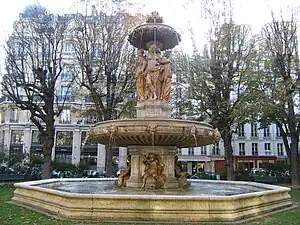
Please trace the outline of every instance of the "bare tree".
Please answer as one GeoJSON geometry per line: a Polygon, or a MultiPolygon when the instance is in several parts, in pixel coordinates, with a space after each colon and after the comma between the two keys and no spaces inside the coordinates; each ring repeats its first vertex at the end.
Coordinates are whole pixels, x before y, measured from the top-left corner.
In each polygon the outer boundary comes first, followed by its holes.
{"type": "Polygon", "coordinates": [[[261,69],[263,76],[256,77],[257,83],[255,89],[256,91],[254,95],[255,99],[255,107],[259,106],[261,120],[266,124],[275,123],[279,129],[282,136],[284,145],[291,164],[292,172],[292,186],[300,186],[299,162],[300,163],[299,147],[300,121],[298,103],[300,95],[299,84],[300,79],[299,54],[299,40],[297,34],[297,21],[293,12],[289,20],[285,20],[281,15],[278,19],[272,12],[272,22],[265,25],[262,31],[262,39],[260,47],[263,51],[264,68],[261,69]]]}
{"type": "MultiPolygon", "coordinates": [[[[6,44],[6,73],[2,79],[2,86],[3,94],[11,100],[19,109],[30,111],[30,120],[38,129],[43,142],[43,150],[44,160],[43,177],[48,179],[51,175],[51,153],[54,145],[55,129],[55,117],[60,115],[64,105],[65,99],[58,96],[56,90],[63,68],[63,46],[69,21],[62,17],[49,13],[42,7],[38,5],[33,5],[27,7],[20,16],[18,20],[14,23],[13,32],[10,36],[6,44]]],[[[70,80],[68,87],[72,84],[70,80]]]]}
{"type": "MultiPolygon", "coordinates": [[[[94,104],[94,115],[101,121],[115,119],[119,118],[130,109],[135,101],[135,84],[133,72],[135,53],[134,49],[126,39],[135,26],[142,21],[138,17],[132,16],[121,10],[108,14],[100,10],[93,6],[91,15],[77,15],[73,29],[73,45],[75,50],[76,60],[79,66],[77,83],[86,91],[87,95],[94,104]]],[[[106,163],[106,173],[109,177],[112,173],[112,151],[108,149],[112,146],[107,146],[106,163]]]]}
{"type": "Polygon", "coordinates": [[[246,92],[247,73],[250,71],[248,66],[253,56],[254,40],[251,31],[250,26],[246,25],[237,25],[233,22],[231,5],[229,0],[228,6],[224,0],[221,8],[214,5],[214,1],[205,1],[205,9],[206,17],[210,23],[210,28],[208,34],[208,42],[204,49],[203,55],[195,51],[193,61],[194,67],[191,84],[193,85],[193,97],[199,100],[200,107],[200,111],[204,112],[212,124],[219,129],[224,142],[226,166],[227,170],[227,179],[231,180],[235,179],[234,174],[232,136],[238,125],[246,115],[241,110],[243,97],[246,92]]]}

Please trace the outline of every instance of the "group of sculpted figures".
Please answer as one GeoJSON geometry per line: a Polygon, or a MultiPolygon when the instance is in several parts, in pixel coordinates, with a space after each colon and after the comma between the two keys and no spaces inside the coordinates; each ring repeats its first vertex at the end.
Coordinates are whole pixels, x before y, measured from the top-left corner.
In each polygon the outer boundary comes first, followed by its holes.
{"type": "MultiPolygon", "coordinates": [[[[143,157],[142,161],[144,165],[144,173],[142,177],[142,182],[141,189],[159,189],[164,187],[166,180],[166,176],[164,172],[165,165],[160,155],[153,153],[149,153],[142,156],[143,157]]],[[[190,186],[190,184],[187,180],[187,173],[181,171],[181,166],[178,160],[177,155],[175,158],[175,168],[174,172],[180,188],[186,188],[190,186]]],[[[130,155],[129,157],[129,163],[125,171],[118,177],[117,184],[120,187],[126,187],[126,181],[129,179],[131,171],[130,160],[130,155]]]]}
{"type": "MultiPolygon", "coordinates": [[[[136,60],[135,76],[136,80],[137,94],[139,101],[148,100],[161,100],[169,102],[171,97],[171,87],[172,81],[170,60],[161,55],[161,51],[157,44],[150,44],[147,54],[143,49],[138,49],[138,56],[136,60]]],[[[157,189],[164,188],[167,177],[164,173],[165,171],[165,165],[160,154],[148,153],[143,155],[141,159],[144,169],[142,177],[141,189],[157,189]]],[[[190,185],[186,177],[186,173],[181,172],[181,167],[176,159],[175,160],[174,175],[178,182],[180,188],[186,188],[190,185]]],[[[131,174],[130,156],[129,155],[127,169],[118,177],[117,184],[120,187],[126,187],[126,183],[131,174]]],[[[148,128],[151,130],[152,127],[148,128]]]]}
{"type": "Polygon", "coordinates": [[[147,55],[143,49],[138,49],[138,56],[136,62],[136,69],[135,71],[136,81],[138,100],[161,100],[170,101],[171,95],[171,83],[172,81],[170,61],[165,57],[162,56],[160,50],[158,46],[153,44],[149,47],[147,55]]]}

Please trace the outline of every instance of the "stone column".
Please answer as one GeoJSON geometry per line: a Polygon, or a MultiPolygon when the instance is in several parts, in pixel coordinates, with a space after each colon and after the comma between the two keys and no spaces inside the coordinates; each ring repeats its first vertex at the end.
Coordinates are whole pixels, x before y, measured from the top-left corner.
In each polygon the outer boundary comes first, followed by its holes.
{"type": "Polygon", "coordinates": [[[126,185],[127,187],[131,187],[138,188],[142,186],[142,173],[144,169],[142,168],[144,168],[142,164],[142,155],[137,146],[131,146],[127,148],[131,157],[131,163],[130,161],[131,170],[131,174],[129,179],[127,180],[126,185]]]}
{"type": "Polygon", "coordinates": [[[99,144],[97,146],[97,171],[102,172],[100,173],[105,172],[105,164],[106,152],[105,145],[99,144]]]}
{"type": "Polygon", "coordinates": [[[177,179],[175,177],[175,155],[177,151],[177,147],[163,147],[164,149],[162,156],[162,158],[165,164],[165,170],[164,172],[167,177],[165,188],[178,188],[179,186],[177,179]]]}
{"type": "Polygon", "coordinates": [[[127,148],[125,147],[119,147],[119,162],[118,169],[125,169],[127,165],[127,148]]]}
{"type": "Polygon", "coordinates": [[[54,145],[53,146],[51,155],[52,161],[55,161],[55,156],[56,152],[55,154],[56,147],[56,145],[57,139],[56,141],[57,134],[56,136],[57,132],[56,130],[54,138],[54,145]]]}
{"type": "Polygon", "coordinates": [[[81,146],[81,138],[80,131],[78,128],[73,131],[73,136],[72,153],[72,164],[74,165],[78,165],[80,162],[81,146]]]}
{"type": "Polygon", "coordinates": [[[29,162],[30,158],[31,141],[32,137],[32,132],[30,128],[30,125],[26,125],[25,128],[24,133],[23,144],[24,142],[23,147],[23,153],[25,154],[25,158],[26,162],[29,162]]]}
{"type": "Polygon", "coordinates": [[[9,153],[10,146],[11,140],[11,130],[9,125],[5,125],[4,128],[4,152],[7,156],[9,153]]]}
{"type": "Polygon", "coordinates": [[[192,163],[193,162],[189,161],[187,163],[187,171],[191,176],[193,172],[192,169],[192,163]]]}
{"type": "Polygon", "coordinates": [[[142,186],[142,179],[144,172],[145,167],[143,163],[143,154],[153,153],[159,155],[165,165],[163,173],[166,177],[165,188],[170,188],[170,189],[179,187],[179,183],[175,177],[175,154],[177,151],[177,147],[169,146],[129,146],[128,149],[131,156],[131,175],[127,182],[127,187],[131,187],[138,188],[142,186]]]}

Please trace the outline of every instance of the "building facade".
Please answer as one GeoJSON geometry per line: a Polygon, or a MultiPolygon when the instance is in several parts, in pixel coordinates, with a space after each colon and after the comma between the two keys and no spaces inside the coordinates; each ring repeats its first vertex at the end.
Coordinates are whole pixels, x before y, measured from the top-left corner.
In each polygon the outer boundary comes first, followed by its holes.
{"type": "MultiPolygon", "coordinates": [[[[56,125],[55,143],[52,152],[52,160],[59,163],[65,163],[77,165],[81,162],[88,164],[92,168],[102,171],[105,171],[105,146],[98,144],[92,144],[87,141],[87,133],[90,125],[98,121],[94,118],[88,117],[84,118],[79,116],[79,114],[70,109],[65,109],[60,116],[61,117],[56,118],[55,127],[56,125]]],[[[39,133],[35,125],[30,122],[29,117],[29,113],[16,108],[13,103],[4,98],[0,98],[0,122],[0,150],[4,155],[15,154],[13,153],[22,154],[28,160],[35,157],[39,157],[43,155],[43,146],[40,140],[39,133]]],[[[116,148],[114,151],[114,159],[119,166],[123,168],[126,167],[127,148],[116,148]]],[[[82,102],[70,102],[65,103],[67,108],[71,103],[73,107],[82,107],[82,102]]]]}
{"type": "MultiPolygon", "coordinates": [[[[233,137],[232,143],[234,159],[234,166],[235,170],[243,171],[253,168],[261,168],[270,163],[275,163],[284,164],[288,163],[288,157],[283,142],[281,133],[274,123],[261,129],[259,123],[248,123],[239,127],[233,137]]],[[[179,150],[179,159],[185,165],[187,173],[192,174],[201,171],[221,172],[225,167],[223,140],[214,145],[192,148],[187,148],[179,150]]]]}
{"type": "MultiPolygon", "coordinates": [[[[79,111],[86,104],[90,103],[75,101],[68,101],[64,110],[58,119],[56,117],[56,126],[55,145],[52,151],[52,161],[74,164],[78,164],[83,161],[103,172],[105,165],[105,147],[101,145],[92,144],[87,141],[87,133],[91,125],[97,122],[96,118],[88,117],[81,117],[79,111]],[[72,108],[67,107],[72,104],[72,108]],[[77,106],[78,110],[74,110],[77,106]]],[[[287,156],[281,134],[275,124],[259,129],[260,123],[249,123],[239,127],[236,134],[234,134],[232,143],[234,158],[234,166],[235,170],[245,170],[253,168],[261,168],[267,163],[287,163],[287,156]]],[[[37,128],[29,121],[29,113],[21,110],[17,108],[10,102],[5,97],[0,100],[0,107],[1,111],[0,116],[0,151],[6,154],[21,152],[29,157],[37,156],[42,154],[42,144],[39,138],[37,128]]],[[[182,162],[184,170],[191,174],[201,171],[221,172],[225,167],[224,154],[225,156],[223,140],[213,145],[191,148],[183,148],[178,150],[178,159],[182,162]]],[[[126,148],[116,148],[114,152],[114,159],[121,169],[126,167],[126,158],[127,152],[126,148]]]]}

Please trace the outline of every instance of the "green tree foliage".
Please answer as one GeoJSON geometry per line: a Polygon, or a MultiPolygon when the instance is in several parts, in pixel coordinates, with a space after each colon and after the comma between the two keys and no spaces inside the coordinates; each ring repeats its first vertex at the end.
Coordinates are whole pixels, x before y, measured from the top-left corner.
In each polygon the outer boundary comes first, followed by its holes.
{"type": "Polygon", "coordinates": [[[189,55],[181,50],[174,50],[168,57],[171,61],[173,82],[172,97],[172,103],[173,109],[172,116],[175,118],[196,118],[199,112],[197,110],[197,106],[193,104],[194,100],[192,96],[190,81],[189,77],[190,73],[192,67],[191,62],[189,59],[189,55]]]}
{"type": "Polygon", "coordinates": [[[259,56],[256,60],[256,73],[253,73],[251,85],[249,85],[252,95],[252,107],[257,109],[259,117],[262,123],[267,125],[273,123],[277,124],[278,130],[282,136],[285,148],[291,164],[292,172],[292,183],[295,187],[300,185],[299,168],[299,161],[300,159],[298,146],[300,130],[300,118],[298,106],[299,104],[299,82],[300,78],[299,55],[299,39],[297,35],[297,22],[294,14],[291,14],[290,20],[286,20],[282,17],[277,18],[273,15],[271,23],[265,25],[261,33],[261,38],[259,56]]]}
{"type": "MultiPolygon", "coordinates": [[[[247,88],[248,78],[251,69],[249,65],[254,56],[254,45],[255,41],[251,32],[250,26],[246,25],[238,25],[233,22],[233,9],[230,1],[219,1],[203,0],[203,13],[209,25],[207,36],[207,42],[202,53],[199,53],[196,47],[193,55],[192,60],[193,69],[190,78],[193,91],[193,96],[199,105],[198,108],[212,125],[218,128],[221,134],[224,144],[227,173],[227,179],[234,180],[233,156],[232,137],[238,125],[244,123],[249,114],[249,111],[244,103],[244,99],[248,92],[247,88]]],[[[196,42],[195,37],[192,31],[192,38],[196,46],[196,42]]]]}
{"type": "Polygon", "coordinates": [[[247,115],[240,109],[243,108],[243,99],[247,92],[247,80],[249,68],[248,65],[254,55],[252,54],[254,43],[249,26],[243,25],[237,25],[232,22],[223,24],[219,27],[215,27],[209,38],[209,43],[205,48],[203,54],[195,54],[193,58],[193,66],[194,66],[192,79],[193,89],[193,94],[194,98],[199,100],[200,106],[200,110],[206,114],[211,124],[218,128],[224,142],[225,156],[227,167],[227,178],[231,180],[234,179],[233,166],[233,151],[231,142],[233,133],[236,129],[236,125],[243,122],[247,115]]]}

